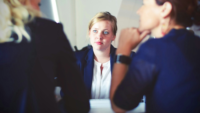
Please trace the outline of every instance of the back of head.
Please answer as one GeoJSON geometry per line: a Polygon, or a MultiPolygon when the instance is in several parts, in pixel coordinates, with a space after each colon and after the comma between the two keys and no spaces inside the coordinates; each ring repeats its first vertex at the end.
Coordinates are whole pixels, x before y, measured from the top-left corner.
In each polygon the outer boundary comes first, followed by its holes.
{"type": "Polygon", "coordinates": [[[100,12],[98,13],[93,17],[89,23],[88,29],[88,33],[89,32],[93,25],[98,22],[108,20],[106,21],[110,21],[112,25],[112,31],[114,35],[116,35],[117,29],[117,21],[116,17],[112,15],[108,12],[100,12]]]}
{"type": "MultiPolygon", "coordinates": [[[[39,12],[35,10],[30,7],[22,5],[20,1],[21,0],[1,0],[0,3],[0,9],[1,7],[0,14],[0,25],[1,23],[0,30],[0,43],[2,43],[14,41],[14,39],[10,38],[10,37],[13,32],[17,34],[18,36],[18,40],[15,42],[19,43],[21,42],[23,35],[29,42],[31,39],[29,35],[26,31],[24,27],[25,25],[26,24],[32,20],[36,16],[41,16],[40,12],[39,12]]],[[[24,0],[24,2],[27,1],[29,0],[24,0]]]]}
{"type": "Polygon", "coordinates": [[[158,5],[162,5],[166,2],[170,2],[172,5],[171,18],[173,18],[175,20],[176,24],[181,25],[185,27],[189,27],[196,23],[199,23],[200,21],[200,5],[198,5],[198,1],[196,0],[155,0],[158,5]]]}

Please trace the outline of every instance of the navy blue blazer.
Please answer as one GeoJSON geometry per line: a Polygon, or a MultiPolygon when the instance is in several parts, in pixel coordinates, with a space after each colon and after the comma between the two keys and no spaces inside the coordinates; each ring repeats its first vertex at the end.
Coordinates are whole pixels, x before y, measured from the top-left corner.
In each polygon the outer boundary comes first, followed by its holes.
{"type": "Polygon", "coordinates": [[[130,110],[136,107],[139,103],[143,95],[146,95],[146,113],[200,113],[200,38],[191,33],[190,31],[183,29],[175,30],[177,29],[172,29],[169,33],[162,38],[158,39],[151,39],[146,42],[142,44],[131,63],[131,74],[129,75],[127,74],[117,89],[114,96],[114,103],[119,107],[126,110],[130,110]]]}
{"type": "MultiPolygon", "coordinates": [[[[75,52],[75,55],[77,59],[77,64],[79,67],[81,74],[83,77],[86,88],[88,92],[89,98],[91,98],[91,88],[93,76],[93,72],[94,60],[94,55],[92,45],[90,48],[86,49],[85,49],[82,51],[75,52]]],[[[110,49],[110,57],[111,73],[112,73],[114,61],[115,51],[116,53],[116,48],[114,48],[111,44],[110,49]]],[[[131,57],[134,57],[135,53],[136,52],[132,52],[131,55],[131,57]]]]}

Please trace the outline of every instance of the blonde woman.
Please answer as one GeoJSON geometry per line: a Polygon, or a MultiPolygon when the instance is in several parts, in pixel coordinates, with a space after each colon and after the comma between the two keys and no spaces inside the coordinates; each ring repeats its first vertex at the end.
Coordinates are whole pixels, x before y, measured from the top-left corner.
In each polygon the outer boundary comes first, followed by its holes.
{"type": "MultiPolygon", "coordinates": [[[[90,38],[90,42],[92,46],[91,48],[85,49],[83,51],[79,51],[75,53],[77,60],[77,65],[78,65],[82,75],[84,79],[84,82],[86,86],[89,96],[89,98],[94,99],[108,99],[109,97],[109,93],[112,75],[112,71],[113,67],[116,48],[112,46],[111,42],[115,40],[117,29],[117,21],[115,17],[108,12],[99,12],[92,18],[89,24],[88,29],[88,34],[90,38]]],[[[135,53],[133,52],[132,51],[131,57],[133,57],[135,53]]]]}
{"type": "MultiPolygon", "coordinates": [[[[39,18],[40,13],[36,7],[39,6],[29,7],[35,4],[28,1],[24,2],[20,0],[24,5],[23,5],[17,0],[0,0],[0,69],[0,92],[0,113],[56,113],[60,112],[60,111],[56,102],[54,94],[55,85],[54,81],[54,77],[57,76],[59,85],[61,86],[64,93],[66,93],[64,97],[64,108],[68,112],[89,112],[89,100],[81,77],[76,67],[76,61],[73,52],[67,39],[63,31],[62,25],[45,19],[39,18]]],[[[36,2],[35,5],[38,5],[36,2]]]]}

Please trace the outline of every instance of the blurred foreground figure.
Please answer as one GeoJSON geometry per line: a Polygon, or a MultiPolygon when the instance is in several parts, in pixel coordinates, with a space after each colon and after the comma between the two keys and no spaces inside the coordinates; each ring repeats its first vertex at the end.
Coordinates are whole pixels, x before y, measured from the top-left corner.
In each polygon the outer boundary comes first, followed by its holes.
{"type": "Polygon", "coordinates": [[[191,26],[196,21],[200,21],[199,16],[199,7],[197,4],[197,0],[143,0],[143,5],[137,12],[140,17],[140,24],[139,28],[129,28],[122,30],[119,41],[119,46],[116,52],[117,58],[116,62],[114,66],[110,94],[111,101],[113,110],[116,112],[125,112],[126,110],[130,110],[136,107],[143,95],[146,95],[146,113],[200,113],[200,42],[200,38],[196,36],[185,28],[191,26]],[[130,66],[126,65],[122,60],[118,60],[123,56],[123,60],[128,59],[132,49],[136,47],[147,34],[149,34],[158,39],[151,39],[142,45],[131,62],[130,66]],[[132,74],[126,74],[129,67],[133,68],[131,68],[132,74]]]}
{"type": "Polygon", "coordinates": [[[39,18],[40,14],[41,13],[34,9],[40,9],[33,7],[29,7],[29,1],[7,0],[0,0],[0,78],[0,113],[59,113],[60,111],[55,99],[54,92],[55,87],[55,83],[54,77],[57,76],[59,85],[61,86],[64,93],[65,94],[63,98],[64,106],[67,112],[88,112],[90,107],[89,106],[89,101],[87,93],[82,79],[76,65],[76,60],[74,54],[66,37],[63,31],[62,25],[46,19],[39,18]],[[27,6],[24,6],[19,2],[23,2],[22,3],[27,6]]]}

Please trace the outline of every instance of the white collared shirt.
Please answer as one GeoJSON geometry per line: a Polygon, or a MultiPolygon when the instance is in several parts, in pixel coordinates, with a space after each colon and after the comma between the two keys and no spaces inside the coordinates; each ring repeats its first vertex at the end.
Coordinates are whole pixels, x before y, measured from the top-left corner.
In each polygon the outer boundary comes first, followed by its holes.
{"type": "Polygon", "coordinates": [[[102,73],[101,75],[101,63],[100,63],[95,60],[94,61],[93,75],[92,86],[91,91],[91,95],[92,99],[108,99],[109,97],[110,88],[111,82],[111,70],[110,61],[107,62],[102,64],[103,68],[102,73]]]}

